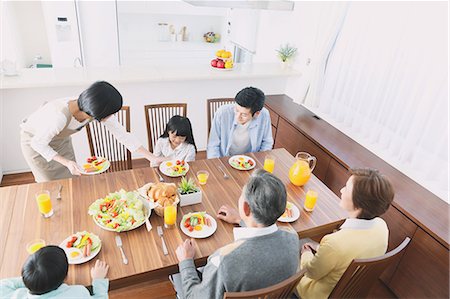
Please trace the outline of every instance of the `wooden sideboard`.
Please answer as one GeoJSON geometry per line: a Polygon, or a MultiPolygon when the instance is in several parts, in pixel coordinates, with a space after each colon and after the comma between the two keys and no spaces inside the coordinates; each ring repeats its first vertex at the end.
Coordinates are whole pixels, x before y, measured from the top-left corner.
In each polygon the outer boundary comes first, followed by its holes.
{"type": "Polygon", "coordinates": [[[349,178],[349,168],[368,167],[377,169],[388,177],[394,186],[396,193],[392,207],[382,216],[390,228],[389,251],[401,243],[407,235],[412,241],[404,254],[398,262],[387,269],[380,278],[385,285],[399,298],[449,298],[449,221],[448,217],[449,205],[359,144],[323,120],[301,105],[294,103],[292,99],[285,95],[271,95],[266,97],[266,108],[270,111],[274,140],[274,148],[284,148],[294,155],[300,151],[305,151],[317,157],[317,164],[313,173],[329,187],[335,194],[340,195],[340,190],[349,178]]]}

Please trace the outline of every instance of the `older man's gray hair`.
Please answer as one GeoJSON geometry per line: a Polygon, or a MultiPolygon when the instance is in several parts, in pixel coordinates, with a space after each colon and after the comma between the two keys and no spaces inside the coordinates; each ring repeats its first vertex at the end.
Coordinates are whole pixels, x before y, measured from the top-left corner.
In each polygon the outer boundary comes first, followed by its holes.
{"type": "Polygon", "coordinates": [[[284,185],[280,179],[270,173],[263,170],[256,170],[244,188],[244,195],[250,207],[252,214],[257,222],[266,226],[269,226],[275,223],[280,216],[284,213],[286,205],[286,190],[284,185]]]}

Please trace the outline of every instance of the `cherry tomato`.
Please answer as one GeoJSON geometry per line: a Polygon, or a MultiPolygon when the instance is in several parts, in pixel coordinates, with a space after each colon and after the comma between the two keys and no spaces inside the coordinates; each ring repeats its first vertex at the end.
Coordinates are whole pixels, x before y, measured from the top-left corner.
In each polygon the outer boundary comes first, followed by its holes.
{"type": "Polygon", "coordinates": [[[191,226],[189,226],[188,229],[189,232],[191,232],[195,229],[191,226]]]}

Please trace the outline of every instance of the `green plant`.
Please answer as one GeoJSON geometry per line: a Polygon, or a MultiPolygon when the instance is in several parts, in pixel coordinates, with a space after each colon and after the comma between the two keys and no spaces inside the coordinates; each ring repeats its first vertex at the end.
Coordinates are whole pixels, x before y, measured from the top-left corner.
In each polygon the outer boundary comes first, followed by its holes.
{"type": "Polygon", "coordinates": [[[179,182],[178,188],[180,192],[182,195],[187,194],[195,193],[199,191],[199,190],[195,184],[195,183],[191,177],[188,181],[185,176],[183,176],[180,183],[179,182]]]}
{"type": "Polygon", "coordinates": [[[291,58],[296,54],[297,50],[297,48],[292,46],[291,47],[288,43],[283,46],[282,44],[279,49],[276,50],[278,54],[278,57],[283,61],[281,62],[285,62],[290,58],[291,58]]]}

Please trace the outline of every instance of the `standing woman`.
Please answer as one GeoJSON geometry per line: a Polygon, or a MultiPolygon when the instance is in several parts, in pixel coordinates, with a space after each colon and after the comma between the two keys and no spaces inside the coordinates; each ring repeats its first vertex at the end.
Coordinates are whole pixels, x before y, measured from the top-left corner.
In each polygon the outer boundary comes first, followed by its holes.
{"type": "Polygon", "coordinates": [[[97,81],[80,94],[77,100],[67,98],[54,100],[46,103],[28,117],[21,125],[21,146],[22,152],[37,182],[42,182],[59,179],[69,178],[81,174],[81,168],[75,161],[75,155],[71,139],[71,135],[79,131],[91,121],[101,121],[106,127],[128,150],[141,154],[151,162],[156,163],[161,159],[155,156],[143,147],[141,143],[131,134],[124,129],[112,115],[120,110],[123,102],[122,97],[118,90],[110,84],[104,81],[97,81]]]}

